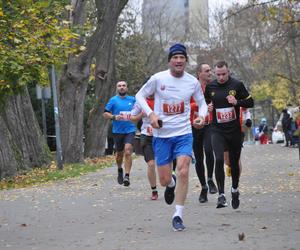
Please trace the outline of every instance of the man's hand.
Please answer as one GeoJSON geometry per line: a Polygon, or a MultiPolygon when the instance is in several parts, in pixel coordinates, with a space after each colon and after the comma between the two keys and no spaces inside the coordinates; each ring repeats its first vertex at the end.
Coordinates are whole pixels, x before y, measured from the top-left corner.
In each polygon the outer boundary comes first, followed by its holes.
{"type": "Polygon", "coordinates": [[[196,129],[200,129],[205,125],[205,121],[203,117],[200,116],[198,117],[193,121],[193,125],[196,129]]]}
{"type": "Polygon", "coordinates": [[[228,95],[226,98],[228,102],[229,103],[233,105],[234,107],[237,103],[237,101],[235,97],[231,95],[228,95]]]}
{"type": "Polygon", "coordinates": [[[152,127],[157,129],[160,128],[159,124],[158,122],[159,118],[153,111],[149,116],[151,124],[152,127]]]}
{"type": "Polygon", "coordinates": [[[116,121],[123,120],[123,116],[121,115],[115,115],[115,119],[116,121]]]}

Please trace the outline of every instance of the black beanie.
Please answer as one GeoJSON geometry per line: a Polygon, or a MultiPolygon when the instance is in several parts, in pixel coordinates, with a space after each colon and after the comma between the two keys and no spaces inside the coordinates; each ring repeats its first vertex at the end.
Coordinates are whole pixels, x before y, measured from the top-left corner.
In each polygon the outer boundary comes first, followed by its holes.
{"type": "Polygon", "coordinates": [[[172,46],[171,46],[169,50],[168,61],[170,61],[171,57],[175,55],[180,54],[184,55],[186,58],[187,60],[188,56],[187,58],[186,48],[185,46],[179,43],[177,43],[172,46]]]}

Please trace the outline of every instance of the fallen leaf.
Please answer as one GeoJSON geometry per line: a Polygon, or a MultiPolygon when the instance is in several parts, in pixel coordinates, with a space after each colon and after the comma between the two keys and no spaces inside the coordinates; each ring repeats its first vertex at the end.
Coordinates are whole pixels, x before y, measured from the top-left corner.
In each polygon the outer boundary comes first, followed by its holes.
{"type": "Polygon", "coordinates": [[[245,240],[245,236],[244,232],[238,234],[239,241],[241,241],[245,240]]]}

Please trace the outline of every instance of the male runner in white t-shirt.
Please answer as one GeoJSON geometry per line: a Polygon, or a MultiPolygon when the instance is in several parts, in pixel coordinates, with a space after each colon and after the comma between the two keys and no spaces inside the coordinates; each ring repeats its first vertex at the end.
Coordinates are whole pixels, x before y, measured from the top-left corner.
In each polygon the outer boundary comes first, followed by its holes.
{"type": "Polygon", "coordinates": [[[153,75],[136,94],[136,98],[138,102],[149,117],[153,128],[153,144],[159,178],[161,185],[166,187],[165,194],[165,200],[167,204],[172,204],[174,200],[174,193],[176,182],[176,177],[172,173],[172,163],[173,159],[177,159],[177,187],[175,192],[176,210],[173,216],[172,225],[174,231],[181,231],[185,229],[182,219],[182,214],[188,189],[188,182],[189,166],[192,154],[192,132],[190,120],[190,100],[192,96],[199,106],[199,117],[193,121],[199,128],[204,125],[204,117],[207,112],[207,106],[204,99],[203,93],[197,79],[193,76],[184,71],[188,59],[185,46],[181,44],[176,44],[170,47],[168,59],[169,63],[169,70],[163,71],[153,75]],[[153,94],[155,95],[154,111],[150,108],[146,101],[146,97],[153,94]]]}

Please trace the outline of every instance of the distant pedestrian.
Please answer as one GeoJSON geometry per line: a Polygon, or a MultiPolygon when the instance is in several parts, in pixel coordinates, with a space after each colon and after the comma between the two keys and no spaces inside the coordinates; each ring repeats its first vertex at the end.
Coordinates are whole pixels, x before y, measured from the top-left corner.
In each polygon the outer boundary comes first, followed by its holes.
{"type": "Polygon", "coordinates": [[[268,127],[266,118],[262,118],[259,126],[259,138],[260,144],[268,144],[268,139],[269,141],[268,134],[268,127]]]}
{"type": "Polygon", "coordinates": [[[282,129],[285,136],[285,146],[288,147],[290,145],[291,141],[291,124],[292,120],[290,112],[286,109],[283,109],[282,112],[282,119],[281,121],[282,125],[282,129]]]}

